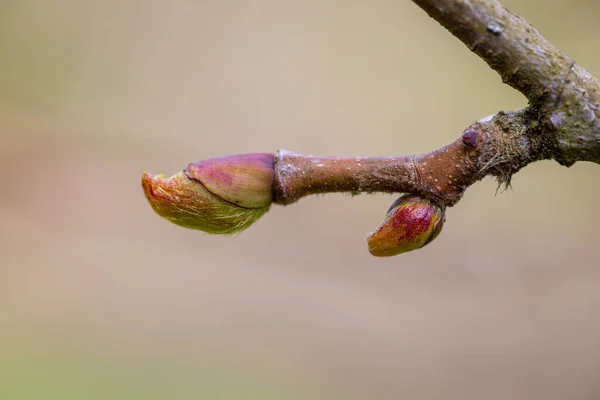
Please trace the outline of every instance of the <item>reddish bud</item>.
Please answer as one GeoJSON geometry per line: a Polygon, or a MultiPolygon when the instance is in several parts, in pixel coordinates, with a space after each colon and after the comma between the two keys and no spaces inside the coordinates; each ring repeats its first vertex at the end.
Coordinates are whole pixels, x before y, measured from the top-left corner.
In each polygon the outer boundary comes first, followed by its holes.
{"type": "Polygon", "coordinates": [[[212,159],[190,164],[186,170],[178,173],[167,179],[146,173],[142,176],[142,185],[149,203],[157,214],[178,225],[189,228],[197,229],[213,234],[228,234],[238,232],[246,228],[267,212],[272,202],[271,188],[274,175],[273,163],[274,158],[273,154],[247,154],[212,159]]]}
{"type": "Polygon", "coordinates": [[[403,194],[391,206],[383,223],[376,232],[368,237],[369,250],[373,256],[392,256],[423,247],[437,237],[441,231],[445,218],[445,207],[437,205],[428,200],[415,195],[403,194]]]}

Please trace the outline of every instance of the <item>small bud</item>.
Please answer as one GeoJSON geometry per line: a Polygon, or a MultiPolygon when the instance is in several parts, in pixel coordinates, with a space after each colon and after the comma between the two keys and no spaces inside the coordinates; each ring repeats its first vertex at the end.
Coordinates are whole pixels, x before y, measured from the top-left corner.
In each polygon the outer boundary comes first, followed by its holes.
{"type": "Polygon", "coordinates": [[[402,194],[391,206],[383,223],[376,232],[368,237],[368,247],[373,256],[393,256],[423,247],[437,237],[441,231],[445,218],[445,207],[437,205],[428,200],[412,194],[402,194]]]}
{"type": "Polygon", "coordinates": [[[463,143],[468,147],[473,148],[477,146],[478,140],[478,135],[476,131],[470,129],[463,133],[462,138],[463,143]]]}
{"type": "Polygon", "coordinates": [[[267,212],[272,202],[271,188],[274,176],[273,161],[275,157],[271,154],[248,154],[217,158],[190,164],[186,170],[178,173],[167,179],[146,173],[142,177],[142,185],[149,203],[157,214],[178,225],[189,228],[197,229],[213,234],[231,234],[245,229],[267,212]]]}

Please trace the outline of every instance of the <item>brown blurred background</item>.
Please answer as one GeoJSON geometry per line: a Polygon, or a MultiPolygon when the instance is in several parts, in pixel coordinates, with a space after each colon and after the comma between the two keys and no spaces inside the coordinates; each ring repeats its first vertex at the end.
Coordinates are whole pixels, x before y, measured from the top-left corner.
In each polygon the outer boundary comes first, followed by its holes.
{"type": "MultiPolygon", "coordinates": [[[[153,214],[139,186],[142,171],[174,173],[193,161],[224,154],[285,149],[314,154],[347,155],[395,155],[428,151],[453,141],[469,123],[495,111],[522,108],[526,101],[459,42],[408,0],[349,1],[35,0],[0,0],[0,157],[3,173],[0,189],[0,399],[599,399],[600,393],[600,269],[598,241],[599,165],[579,163],[568,169],[549,161],[529,166],[513,178],[513,189],[495,196],[496,184],[489,179],[472,187],[457,206],[449,210],[443,234],[425,249],[390,259],[376,259],[368,254],[364,237],[380,224],[394,196],[328,196],[305,199],[290,207],[275,207],[249,230],[235,237],[214,237],[177,227],[153,214]]],[[[542,33],[592,73],[599,73],[600,2],[590,1],[509,0],[504,4],[533,22],[542,33]]]]}

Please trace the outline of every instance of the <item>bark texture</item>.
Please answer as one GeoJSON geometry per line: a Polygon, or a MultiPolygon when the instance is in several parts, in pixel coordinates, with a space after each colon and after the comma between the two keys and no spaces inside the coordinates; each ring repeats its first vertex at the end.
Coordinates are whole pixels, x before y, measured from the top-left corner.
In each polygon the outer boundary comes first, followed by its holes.
{"type": "Polygon", "coordinates": [[[530,103],[528,114],[539,123],[535,126],[529,124],[523,128],[536,128],[529,135],[542,135],[545,147],[544,158],[552,158],[564,165],[569,166],[578,161],[600,162],[600,81],[553,46],[526,20],[508,10],[496,0],[412,0],[417,4],[499,73],[503,81],[526,96],[530,103]]]}

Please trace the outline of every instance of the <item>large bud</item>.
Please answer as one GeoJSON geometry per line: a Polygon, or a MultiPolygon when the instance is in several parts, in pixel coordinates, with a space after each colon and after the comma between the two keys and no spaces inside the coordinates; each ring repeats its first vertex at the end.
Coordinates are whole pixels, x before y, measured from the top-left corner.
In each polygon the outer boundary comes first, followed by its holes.
{"type": "Polygon", "coordinates": [[[376,232],[368,236],[368,247],[373,256],[393,256],[423,247],[435,239],[441,231],[445,218],[445,207],[437,205],[428,200],[415,195],[407,194],[402,194],[391,206],[383,223],[376,232]]]}
{"type": "Polygon", "coordinates": [[[267,212],[272,202],[272,185],[274,178],[274,155],[270,153],[254,153],[214,158],[190,164],[187,169],[167,179],[160,175],[154,176],[145,172],[142,177],[142,185],[147,199],[156,213],[174,223],[184,227],[201,230],[213,234],[228,234],[238,232],[248,227],[267,212]]]}

